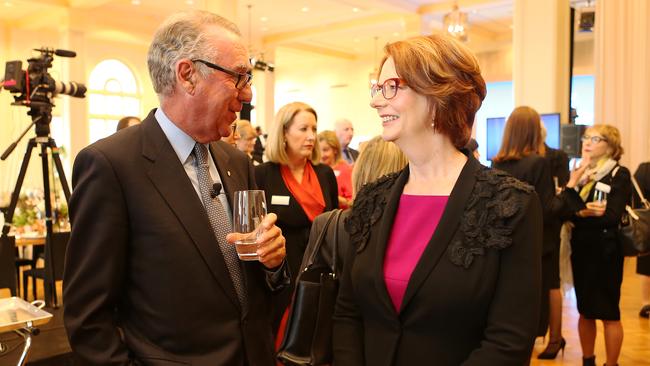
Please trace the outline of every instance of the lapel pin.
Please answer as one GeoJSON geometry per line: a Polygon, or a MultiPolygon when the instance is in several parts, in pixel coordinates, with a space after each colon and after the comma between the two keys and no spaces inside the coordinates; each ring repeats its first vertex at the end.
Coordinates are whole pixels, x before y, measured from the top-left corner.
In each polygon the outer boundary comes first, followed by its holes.
{"type": "Polygon", "coordinates": [[[230,177],[231,176],[231,172],[229,171],[227,171],[227,175],[230,177]]]}

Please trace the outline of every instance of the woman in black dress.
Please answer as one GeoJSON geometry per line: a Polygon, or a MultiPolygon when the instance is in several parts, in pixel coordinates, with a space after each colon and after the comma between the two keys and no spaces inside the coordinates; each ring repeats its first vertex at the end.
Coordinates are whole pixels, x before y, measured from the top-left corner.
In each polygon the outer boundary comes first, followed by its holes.
{"type": "Polygon", "coordinates": [[[293,290],[298,271],[308,240],[313,219],[323,212],[338,208],[338,189],[335,175],[331,167],[320,163],[320,152],[316,144],[317,118],[316,112],[306,103],[294,102],[282,107],[277,113],[268,137],[265,154],[269,161],[255,167],[256,182],[259,188],[265,191],[269,211],[278,215],[277,226],[281,228],[286,240],[286,258],[291,276],[291,284],[278,295],[278,300],[274,305],[274,330],[277,331],[293,290]]]}
{"type": "Polygon", "coordinates": [[[545,153],[544,134],[539,114],[532,108],[525,106],[514,108],[506,123],[502,144],[499,152],[493,159],[493,168],[505,171],[517,178],[533,186],[542,203],[543,213],[542,287],[541,313],[537,336],[544,336],[549,327],[549,342],[546,350],[537,356],[541,359],[551,359],[555,358],[560,349],[564,349],[566,343],[561,332],[561,303],[551,318],[554,322],[549,325],[550,303],[549,298],[552,290],[559,292],[560,285],[559,270],[559,228],[561,224],[557,217],[555,201],[555,190],[549,160],[544,158],[545,153]]]}
{"type": "MultiPolygon", "coordinates": [[[[637,272],[641,277],[641,296],[642,306],[638,316],[648,318],[650,317],[650,255],[645,256],[637,257],[637,272]]],[[[634,175],[646,199],[650,199],[650,162],[646,162],[639,165],[634,175]]],[[[640,199],[635,192],[635,202],[637,207],[641,207],[640,199]]]]}
{"type": "Polygon", "coordinates": [[[623,273],[623,257],[621,245],[618,239],[618,227],[631,194],[630,174],[628,169],[617,164],[623,152],[620,135],[618,128],[608,125],[594,125],[586,130],[582,138],[582,158],[579,167],[573,170],[566,188],[560,196],[564,205],[566,217],[573,223],[571,242],[571,259],[579,316],[578,328],[583,355],[583,365],[595,365],[594,347],[597,330],[595,321],[599,319],[603,321],[607,361],[606,366],[616,365],[623,341],[623,329],[620,320],[619,300],[623,273]]]}

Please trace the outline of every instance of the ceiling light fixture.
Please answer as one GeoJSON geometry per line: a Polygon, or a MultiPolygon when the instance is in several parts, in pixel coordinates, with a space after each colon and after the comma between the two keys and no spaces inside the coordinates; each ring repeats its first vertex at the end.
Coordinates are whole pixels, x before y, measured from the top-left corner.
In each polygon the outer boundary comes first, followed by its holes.
{"type": "Polygon", "coordinates": [[[303,12],[307,12],[309,11],[309,7],[305,7],[307,6],[304,7],[300,10],[303,12]]]}
{"type": "Polygon", "coordinates": [[[444,28],[448,34],[464,42],[467,41],[468,37],[467,30],[468,30],[467,13],[459,11],[458,2],[455,0],[453,8],[451,12],[444,16],[443,20],[444,28]]]}
{"type": "MultiPolygon", "coordinates": [[[[255,56],[255,52],[253,51],[252,40],[252,4],[247,4],[248,12],[248,42],[249,60],[254,69],[262,71],[268,71],[273,72],[275,68],[274,64],[264,61],[264,54],[261,52],[259,56],[255,56]]],[[[264,31],[268,30],[268,27],[262,27],[261,30],[264,31]]],[[[262,17],[261,20],[266,22],[266,17],[262,17]]]]}
{"type": "Polygon", "coordinates": [[[356,13],[360,11],[360,9],[356,7],[355,7],[351,9],[353,10],[352,11],[356,13]]]}
{"type": "Polygon", "coordinates": [[[141,0],[131,0],[132,5],[141,5],[141,0]]]}

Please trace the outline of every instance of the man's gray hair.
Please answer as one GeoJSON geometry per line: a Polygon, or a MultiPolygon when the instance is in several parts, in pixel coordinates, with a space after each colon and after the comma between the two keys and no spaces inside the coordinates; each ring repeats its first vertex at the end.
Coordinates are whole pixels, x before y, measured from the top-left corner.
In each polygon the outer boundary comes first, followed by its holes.
{"type": "MultiPolygon", "coordinates": [[[[178,61],[182,59],[194,59],[207,58],[210,62],[216,58],[218,51],[208,44],[205,30],[207,26],[216,26],[240,36],[242,36],[237,26],[229,20],[215,14],[205,11],[193,11],[174,14],[167,18],[157,30],[149,49],[147,59],[150,76],[156,93],[160,96],[171,94],[176,82],[175,68],[178,61]]],[[[196,63],[197,68],[204,77],[208,74],[209,69],[201,63],[196,63]]]]}

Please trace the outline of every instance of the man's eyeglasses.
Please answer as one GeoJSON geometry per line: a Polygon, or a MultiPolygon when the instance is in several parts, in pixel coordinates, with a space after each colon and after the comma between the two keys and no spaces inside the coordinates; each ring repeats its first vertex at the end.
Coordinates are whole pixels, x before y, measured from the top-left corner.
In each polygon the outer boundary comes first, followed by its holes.
{"type": "Polygon", "coordinates": [[[234,71],[215,64],[201,59],[195,59],[191,62],[199,62],[205,65],[210,68],[223,72],[237,79],[235,85],[237,89],[243,89],[246,85],[250,85],[252,81],[252,73],[239,73],[234,71]]]}
{"type": "Polygon", "coordinates": [[[587,142],[585,141],[589,140],[593,143],[596,144],[602,141],[608,142],[607,141],[607,139],[603,137],[599,136],[594,136],[584,135],[581,137],[581,141],[583,142],[587,142]]]}
{"type": "Polygon", "coordinates": [[[391,78],[385,80],[383,84],[379,84],[379,83],[372,85],[370,89],[371,97],[374,98],[380,90],[384,98],[388,100],[394,98],[396,95],[400,85],[407,86],[404,80],[397,78],[391,78]]]}

